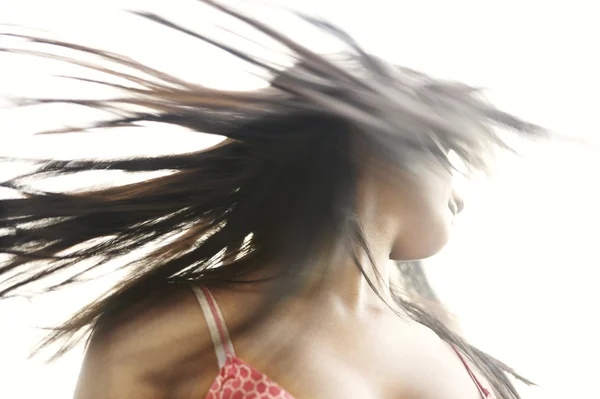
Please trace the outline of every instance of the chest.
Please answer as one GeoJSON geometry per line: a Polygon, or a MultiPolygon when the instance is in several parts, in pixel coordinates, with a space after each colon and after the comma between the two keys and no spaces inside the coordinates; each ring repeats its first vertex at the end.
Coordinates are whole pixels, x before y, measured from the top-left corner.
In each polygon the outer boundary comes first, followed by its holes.
{"type": "Polygon", "coordinates": [[[395,320],[383,320],[365,327],[355,324],[351,327],[341,325],[323,326],[320,330],[312,329],[313,333],[292,332],[284,335],[263,336],[262,341],[271,343],[260,350],[243,350],[239,355],[293,395],[297,399],[309,398],[314,399],[340,397],[351,399],[410,399],[417,398],[440,399],[482,399],[480,391],[460,358],[452,348],[431,331],[421,325],[395,320]]]}

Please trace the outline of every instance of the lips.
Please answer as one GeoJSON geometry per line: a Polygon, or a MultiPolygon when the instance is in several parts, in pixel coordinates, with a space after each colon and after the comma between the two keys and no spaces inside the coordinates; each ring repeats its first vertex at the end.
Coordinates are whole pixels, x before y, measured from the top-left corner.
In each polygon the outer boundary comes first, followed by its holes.
{"type": "Polygon", "coordinates": [[[462,198],[458,196],[455,196],[448,201],[448,206],[451,211],[455,216],[462,212],[463,209],[465,204],[462,198]]]}
{"type": "Polygon", "coordinates": [[[451,200],[448,202],[448,206],[453,215],[457,215],[459,211],[459,209],[458,205],[455,201],[451,200]]]}

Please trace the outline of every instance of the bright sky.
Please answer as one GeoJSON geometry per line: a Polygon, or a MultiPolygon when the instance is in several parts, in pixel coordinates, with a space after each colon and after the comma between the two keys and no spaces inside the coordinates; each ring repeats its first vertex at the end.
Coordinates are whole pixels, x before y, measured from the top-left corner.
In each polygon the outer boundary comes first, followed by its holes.
{"type": "MultiPolygon", "coordinates": [[[[428,261],[428,271],[435,287],[448,305],[461,319],[466,334],[472,341],[539,383],[544,388],[523,390],[525,398],[599,397],[594,383],[598,377],[600,350],[597,315],[600,296],[597,286],[600,257],[596,250],[600,237],[600,158],[597,113],[600,63],[596,49],[600,31],[595,4],[590,1],[559,1],[507,0],[499,2],[469,0],[424,0],[416,2],[374,0],[357,2],[303,0],[303,8],[318,11],[351,31],[371,51],[413,68],[489,88],[489,97],[503,108],[568,135],[588,138],[596,145],[584,147],[564,142],[522,147],[525,158],[503,157],[491,179],[471,186],[466,209],[457,224],[454,239],[442,253],[428,261]]],[[[166,1],[150,8],[147,1],[0,0],[0,23],[21,24],[65,33],[67,38],[120,51],[185,78],[224,87],[252,87],[256,82],[238,73],[239,79],[230,78],[236,69],[220,62],[219,56],[201,48],[191,53],[183,44],[198,45],[114,11],[118,9],[153,9],[185,23],[202,26],[202,14],[194,0],[166,1]]],[[[55,322],[101,291],[105,284],[101,283],[30,302],[23,300],[0,302],[0,398],[63,398],[71,395],[81,358],[78,350],[51,366],[43,366],[40,359],[26,360],[26,353],[43,334],[33,327],[55,322]]],[[[140,153],[182,151],[208,144],[212,138],[202,137],[191,140],[178,130],[163,136],[146,132],[119,137],[119,144],[96,135],[63,139],[30,138],[31,132],[54,123],[75,123],[91,116],[58,107],[35,113],[0,109],[1,155],[76,156],[130,154],[133,148],[140,153]]],[[[2,95],[58,93],[80,95],[80,87],[44,78],[41,73],[65,71],[53,63],[44,63],[0,54],[0,99],[2,95]]],[[[305,39],[320,49],[331,49],[308,34],[305,39]]],[[[0,170],[0,179],[15,171],[0,170]]]]}

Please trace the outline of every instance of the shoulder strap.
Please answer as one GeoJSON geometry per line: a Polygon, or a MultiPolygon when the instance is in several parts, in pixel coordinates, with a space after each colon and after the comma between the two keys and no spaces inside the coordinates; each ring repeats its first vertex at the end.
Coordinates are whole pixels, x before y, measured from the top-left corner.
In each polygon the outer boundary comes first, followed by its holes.
{"type": "Polygon", "coordinates": [[[226,326],[221,312],[214,298],[208,289],[204,287],[199,287],[193,286],[192,288],[198,300],[204,315],[215,350],[219,367],[222,368],[226,360],[228,354],[235,355],[234,349],[226,326]]]}
{"type": "Polygon", "coordinates": [[[455,345],[449,344],[456,353],[462,362],[470,376],[473,381],[479,390],[481,395],[483,399],[493,399],[494,397],[490,390],[487,389],[477,377],[465,357],[455,345]]]}

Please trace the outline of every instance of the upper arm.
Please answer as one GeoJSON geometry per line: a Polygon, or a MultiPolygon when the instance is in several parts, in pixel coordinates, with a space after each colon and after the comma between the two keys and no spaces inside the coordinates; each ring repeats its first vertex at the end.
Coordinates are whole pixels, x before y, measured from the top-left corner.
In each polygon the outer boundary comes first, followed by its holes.
{"type": "Polygon", "coordinates": [[[86,352],[75,391],[74,399],[162,399],[168,397],[202,397],[202,391],[204,395],[218,371],[207,327],[198,305],[191,291],[184,290],[159,299],[133,306],[116,321],[102,323],[94,331],[86,352]]]}

